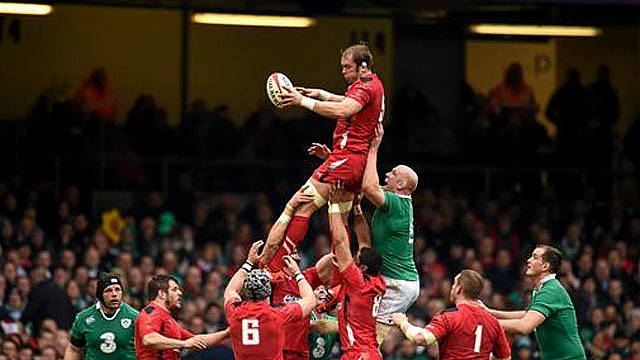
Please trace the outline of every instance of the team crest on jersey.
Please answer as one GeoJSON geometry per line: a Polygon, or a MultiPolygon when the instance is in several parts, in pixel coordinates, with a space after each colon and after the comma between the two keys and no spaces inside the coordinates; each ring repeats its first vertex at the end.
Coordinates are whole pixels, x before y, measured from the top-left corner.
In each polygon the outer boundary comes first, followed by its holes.
{"type": "Polygon", "coordinates": [[[95,318],[94,316],[90,316],[86,318],[85,321],[87,325],[90,325],[95,322],[95,318]]]}
{"type": "Polygon", "coordinates": [[[299,299],[298,297],[290,295],[286,295],[283,299],[283,302],[288,303],[290,303],[298,301],[299,299]]]}
{"type": "Polygon", "coordinates": [[[132,323],[132,320],[128,318],[125,318],[121,319],[121,326],[125,329],[129,328],[132,323]]]}

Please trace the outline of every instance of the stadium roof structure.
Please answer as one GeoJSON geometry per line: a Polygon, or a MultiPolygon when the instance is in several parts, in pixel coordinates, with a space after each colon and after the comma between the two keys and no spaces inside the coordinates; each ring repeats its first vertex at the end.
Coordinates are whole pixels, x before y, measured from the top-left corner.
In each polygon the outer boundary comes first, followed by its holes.
{"type": "Polygon", "coordinates": [[[576,25],[640,25],[640,0],[411,0],[65,0],[44,0],[45,3],[89,4],[115,6],[166,8],[173,9],[186,9],[192,11],[212,11],[240,13],[299,15],[326,15],[389,18],[403,22],[432,24],[445,23],[498,22],[538,23],[576,25]]]}

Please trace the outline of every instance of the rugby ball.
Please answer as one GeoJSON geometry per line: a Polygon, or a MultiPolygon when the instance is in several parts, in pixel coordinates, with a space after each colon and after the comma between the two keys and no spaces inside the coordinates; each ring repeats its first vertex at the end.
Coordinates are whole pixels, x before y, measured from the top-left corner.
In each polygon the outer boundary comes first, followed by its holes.
{"type": "Polygon", "coordinates": [[[278,72],[273,72],[268,78],[266,84],[266,89],[268,97],[272,104],[278,108],[282,108],[282,105],[280,96],[282,93],[288,91],[283,88],[283,85],[293,88],[293,84],[286,75],[278,72]]]}

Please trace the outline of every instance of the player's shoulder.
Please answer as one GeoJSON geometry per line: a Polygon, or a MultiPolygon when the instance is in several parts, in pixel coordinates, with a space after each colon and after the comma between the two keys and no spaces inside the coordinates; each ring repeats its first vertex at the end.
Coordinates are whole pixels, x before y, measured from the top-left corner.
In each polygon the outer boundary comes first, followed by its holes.
{"type": "Polygon", "coordinates": [[[139,313],[140,318],[141,317],[146,316],[162,316],[163,312],[159,309],[157,305],[153,304],[149,304],[143,308],[139,313]]]}
{"type": "Polygon", "coordinates": [[[77,319],[85,319],[91,316],[99,315],[98,314],[98,308],[96,304],[92,304],[78,313],[76,316],[77,319]]]}
{"type": "Polygon", "coordinates": [[[121,310],[124,314],[131,315],[137,317],[139,313],[139,311],[130,305],[126,303],[123,303],[122,306],[121,310]]]}

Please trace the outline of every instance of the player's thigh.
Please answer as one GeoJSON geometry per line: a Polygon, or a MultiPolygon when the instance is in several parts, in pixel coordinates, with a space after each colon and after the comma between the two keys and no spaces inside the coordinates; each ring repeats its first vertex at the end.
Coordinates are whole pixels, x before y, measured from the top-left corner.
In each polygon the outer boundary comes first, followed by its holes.
{"type": "Polygon", "coordinates": [[[377,321],[382,323],[390,325],[394,323],[391,319],[391,314],[396,313],[405,313],[408,309],[418,298],[420,289],[419,284],[419,280],[413,281],[400,280],[384,277],[387,287],[386,292],[381,301],[377,317],[377,321]]]}

